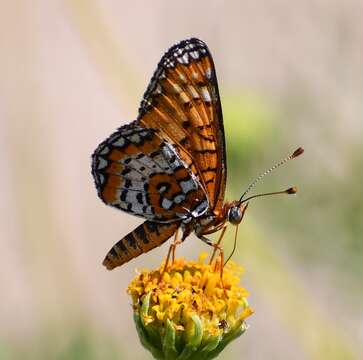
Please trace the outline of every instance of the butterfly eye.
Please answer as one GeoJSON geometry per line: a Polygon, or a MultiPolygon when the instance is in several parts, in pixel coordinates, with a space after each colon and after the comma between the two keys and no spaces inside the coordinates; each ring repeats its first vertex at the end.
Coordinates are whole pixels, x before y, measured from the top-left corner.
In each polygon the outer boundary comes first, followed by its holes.
{"type": "Polygon", "coordinates": [[[239,206],[234,206],[230,208],[228,212],[228,221],[233,224],[236,225],[237,225],[241,222],[243,214],[239,206]]]}

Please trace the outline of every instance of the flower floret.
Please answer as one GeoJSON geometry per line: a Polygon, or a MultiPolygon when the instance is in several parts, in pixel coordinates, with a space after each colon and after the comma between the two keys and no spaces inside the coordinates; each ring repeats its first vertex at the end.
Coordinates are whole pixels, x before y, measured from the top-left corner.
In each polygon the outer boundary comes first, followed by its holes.
{"type": "Polygon", "coordinates": [[[142,344],[151,351],[154,357],[158,359],[210,359],[216,356],[229,342],[243,333],[248,328],[244,320],[253,313],[247,302],[248,292],[239,285],[240,279],[243,269],[235,263],[230,262],[223,268],[223,282],[220,275],[220,258],[210,264],[206,263],[207,254],[201,254],[197,261],[187,261],[182,258],[175,261],[165,269],[165,263],[161,265],[159,269],[151,271],[144,270],[129,284],[128,291],[132,298],[133,302],[135,320],[142,344]]]}

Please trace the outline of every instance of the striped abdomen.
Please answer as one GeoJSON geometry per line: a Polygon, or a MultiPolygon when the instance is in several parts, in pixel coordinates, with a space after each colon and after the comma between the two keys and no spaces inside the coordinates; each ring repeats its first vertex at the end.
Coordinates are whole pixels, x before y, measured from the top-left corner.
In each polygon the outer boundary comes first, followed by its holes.
{"type": "Polygon", "coordinates": [[[157,223],[150,221],[146,221],[114,245],[107,255],[102,264],[109,270],[119,266],[138,256],[143,253],[145,253],[162,244],[172,236],[180,225],[180,222],[166,223],[157,223]]]}

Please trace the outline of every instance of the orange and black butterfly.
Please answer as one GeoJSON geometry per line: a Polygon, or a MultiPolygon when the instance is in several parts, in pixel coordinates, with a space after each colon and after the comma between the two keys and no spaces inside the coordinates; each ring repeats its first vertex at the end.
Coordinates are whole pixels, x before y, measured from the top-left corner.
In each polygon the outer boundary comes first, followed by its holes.
{"type": "MultiPolygon", "coordinates": [[[[180,229],[182,230],[182,241],[193,231],[202,240],[211,244],[206,235],[225,228],[227,223],[240,224],[248,203],[243,199],[229,203],[224,203],[224,197],[226,182],[226,152],[222,113],[215,69],[211,54],[204,42],[195,38],[184,40],[173,46],[164,54],[143,97],[136,120],[120,128],[98,146],[92,157],[92,172],[99,197],[107,204],[147,220],[114,245],[107,255],[103,263],[108,269],[112,269],[162,244],[180,229]]],[[[296,151],[291,157],[297,157],[296,151]]]]}

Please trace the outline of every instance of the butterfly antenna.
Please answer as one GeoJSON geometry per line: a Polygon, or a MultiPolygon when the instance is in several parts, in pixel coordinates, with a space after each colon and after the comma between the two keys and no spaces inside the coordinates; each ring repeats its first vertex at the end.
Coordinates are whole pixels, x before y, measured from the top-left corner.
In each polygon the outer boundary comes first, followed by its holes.
{"type": "Polygon", "coordinates": [[[237,242],[238,228],[239,226],[237,225],[236,227],[234,240],[234,244],[233,249],[231,253],[225,262],[224,265],[225,266],[229,261],[235,252],[235,251],[237,247],[237,242]]]}
{"type": "MultiPolygon", "coordinates": [[[[268,174],[290,160],[295,158],[301,155],[304,151],[305,150],[301,147],[300,147],[294,151],[291,155],[272,166],[272,167],[261,174],[248,186],[246,190],[242,195],[239,201],[242,202],[242,200],[245,196],[246,194],[250,192],[252,188],[254,188],[257,183],[268,174]]],[[[294,192],[292,191],[297,189],[295,188],[291,188],[284,191],[277,193],[287,193],[289,194],[296,193],[296,191],[294,192]]],[[[262,194],[258,196],[261,196],[266,194],[262,194]]],[[[267,194],[271,194],[273,193],[269,193],[267,194]]],[[[245,201],[248,199],[244,200],[245,201]]]]}

